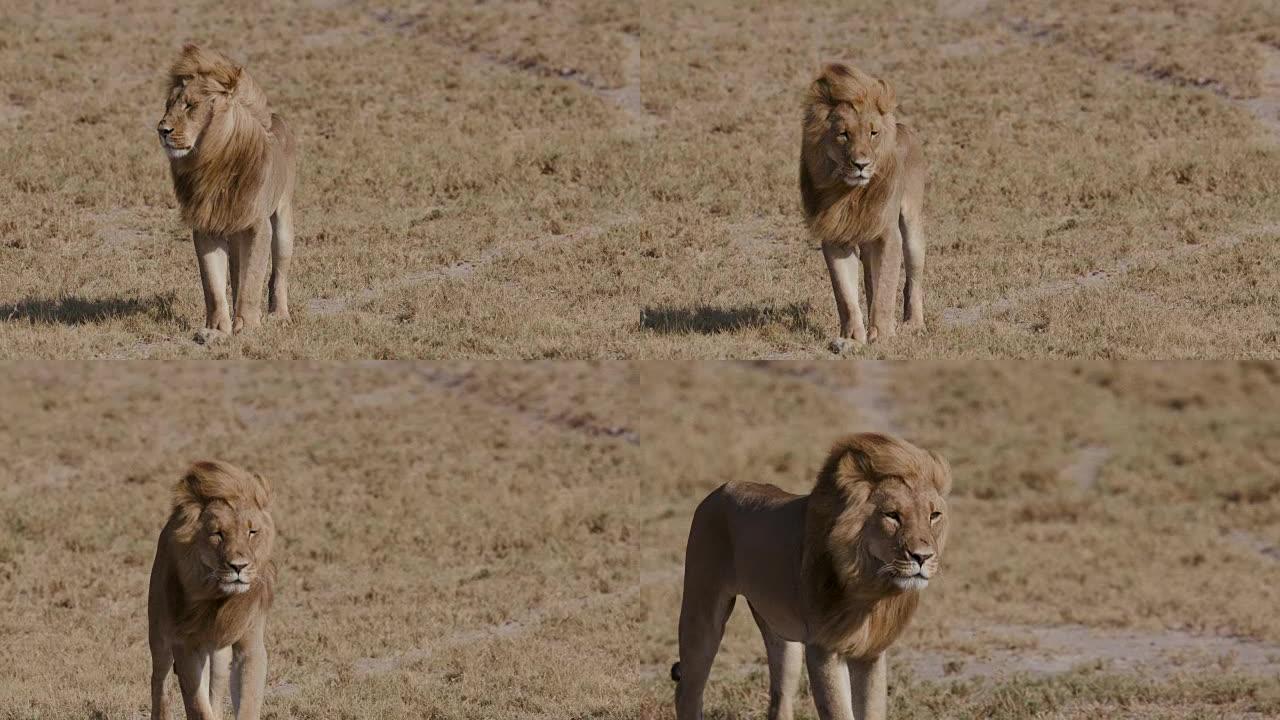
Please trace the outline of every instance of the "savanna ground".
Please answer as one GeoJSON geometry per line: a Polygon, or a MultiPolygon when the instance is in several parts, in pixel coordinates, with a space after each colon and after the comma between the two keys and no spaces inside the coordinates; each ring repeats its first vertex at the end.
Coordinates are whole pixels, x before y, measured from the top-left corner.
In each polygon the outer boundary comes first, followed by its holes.
{"type": "Polygon", "coordinates": [[[836,322],[822,258],[800,223],[796,182],[801,93],[823,60],[845,57],[892,80],[900,92],[903,119],[919,128],[932,169],[928,203],[927,335],[900,337],[861,351],[867,357],[1011,356],[1166,357],[1276,356],[1280,346],[1280,6],[1271,0],[1174,1],[1048,0],[769,3],[591,0],[497,3],[446,2],[200,4],[0,3],[0,355],[17,357],[756,357],[821,355],[836,322]],[[293,322],[207,349],[189,341],[203,317],[193,253],[177,214],[154,126],[161,112],[164,71],[183,41],[212,45],[245,62],[303,141],[293,322]]]}
{"type": "MultiPolygon", "coordinates": [[[[287,369],[241,364],[11,365],[0,379],[0,652],[0,719],[146,718],[149,664],[145,638],[145,589],[156,536],[165,519],[170,485],[194,458],[221,457],[260,471],[275,485],[280,588],[271,623],[268,718],[671,718],[669,667],[676,656],[675,627],[685,534],[697,500],[720,483],[745,477],[804,492],[833,438],[850,430],[891,428],[948,455],[955,469],[954,538],[914,625],[891,653],[891,704],[895,718],[1270,718],[1280,714],[1280,429],[1280,368],[1273,364],[839,364],[748,363],[299,364],[287,369]]],[[[766,702],[763,650],[747,612],[738,610],[710,681],[708,718],[762,718],[766,702]]]]}

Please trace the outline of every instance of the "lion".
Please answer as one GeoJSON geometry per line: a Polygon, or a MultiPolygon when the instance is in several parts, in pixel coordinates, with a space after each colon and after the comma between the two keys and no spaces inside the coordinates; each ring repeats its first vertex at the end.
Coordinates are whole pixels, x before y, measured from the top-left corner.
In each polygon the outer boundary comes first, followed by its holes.
{"type": "Polygon", "coordinates": [[[852,67],[835,63],[827,65],[810,87],[805,102],[800,168],[800,190],[807,227],[821,244],[832,283],[840,324],[839,336],[830,343],[831,350],[839,353],[858,344],[894,336],[896,317],[895,303],[900,269],[905,253],[904,325],[911,330],[924,329],[922,284],[925,256],[923,205],[926,171],[924,157],[915,132],[895,119],[896,95],[891,85],[852,67]],[[862,264],[870,330],[865,327],[858,301],[858,269],[862,264]]]}
{"type": "Polygon", "coordinates": [[[920,602],[920,594],[938,574],[949,523],[946,500],[952,483],[949,465],[942,457],[892,436],[870,433],[851,435],[834,444],[810,495],[793,495],[771,485],[732,481],[711,492],[695,510],[688,540],[679,624],[679,662],[672,667],[678,720],[701,719],[703,691],[727,621],[739,594],[745,597],[763,636],[770,673],[769,720],[791,719],[803,656],[820,719],[885,720],[887,709],[887,649],[905,629],[920,602]]]}
{"type": "Polygon", "coordinates": [[[178,678],[187,718],[201,720],[218,719],[229,688],[236,719],[258,719],[265,689],[267,662],[264,636],[267,614],[274,597],[275,569],[270,555],[276,530],[269,510],[270,490],[264,478],[223,462],[196,462],[176,485],[171,513],[160,535],[150,580],[148,600],[149,641],[152,659],[152,720],[166,720],[170,718],[165,686],[170,667],[178,678]]]}
{"type": "Polygon", "coordinates": [[[293,252],[293,195],[298,151],[292,131],[281,117],[270,111],[265,94],[244,69],[221,54],[187,44],[171,68],[165,112],[157,127],[161,144],[168,155],[173,183],[184,223],[191,226],[205,300],[205,324],[195,340],[203,342],[261,325],[261,293],[270,264],[269,313],[282,321],[288,321],[288,278],[293,252]],[[230,305],[226,292],[229,279],[231,291],[230,305]]]}

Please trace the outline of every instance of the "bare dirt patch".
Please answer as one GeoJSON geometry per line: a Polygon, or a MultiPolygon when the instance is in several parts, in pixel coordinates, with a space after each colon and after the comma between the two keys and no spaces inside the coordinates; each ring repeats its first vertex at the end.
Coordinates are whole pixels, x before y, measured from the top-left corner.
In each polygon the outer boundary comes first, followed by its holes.
{"type": "Polygon", "coordinates": [[[1089,491],[1095,489],[1103,466],[1111,456],[1111,452],[1109,448],[1103,445],[1089,445],[1078,450],[1073,461],[1062,470],[1061,474],[1064,479],[1073,484],[1082,491],[1089,491]]]}
{"type": "Polygon", "coordinates": [[[998,625],[950,630],[957,643],[979,648],[976,652],[937,651],[904,653],[900,659],[910,667],[917,678],[925,680],[997,680],[1018,675],[1061,675],[1086,667],[1168,678],[1186,674],[1227,671],[1261,677],[1274,677],[1280,670],[1280,645],[1227,637],[1198,635],[1182,632],[1139,632],[1078,626],[1003,626],[998,625]]]}
{"type": "Polygon", "coordinates": [[[1280,47],[1265,43],[1260,43],[1257,50],[1263,57],[1262,68],[1259,77],[1259,90],[1256,97],[1243,99],[1239,102],[1270,128],[1280,139],[1280,47]]]}

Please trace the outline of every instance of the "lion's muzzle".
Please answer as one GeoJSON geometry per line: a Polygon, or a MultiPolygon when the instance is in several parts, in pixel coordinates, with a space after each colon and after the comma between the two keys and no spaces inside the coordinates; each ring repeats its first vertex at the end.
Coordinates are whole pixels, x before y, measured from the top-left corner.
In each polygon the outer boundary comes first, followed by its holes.
{"type": "Polygon", "coordinates": [[[188,154],[192,150],[192,145],[180,145],[173,137],[174,128],[162,121],[158,126],[157,130],[161,144],[169,158],[174,159],[180,158],[188,154]]]}
{"type": "Polygon", "coordinates": [[[254,572],[249,562],[243,560],[227,561],[225,571],[219,574],[219,590],[225,594],[236,594],[246,592],[252,583],[254,572]]]}
{"type": "Polygon", "coordinates": [[[854,160],[851,168],[844,178],[845,183],[853,187],[864,187],[869,183],[874,172],[873,163],[868,160],[854,160]]]}

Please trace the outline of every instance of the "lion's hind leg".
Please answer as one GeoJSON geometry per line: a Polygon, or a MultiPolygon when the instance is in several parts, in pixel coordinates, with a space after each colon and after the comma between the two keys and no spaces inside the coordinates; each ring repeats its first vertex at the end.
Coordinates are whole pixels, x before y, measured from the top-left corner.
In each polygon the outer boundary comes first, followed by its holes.
{"type": "Polygon", "coordinates": [[[904,324],[908,329],[919,330],[924,329],[923,301],[924,297],[923,280],[926,248],[923,215],[918,203],[904,201],[899,219],[899,227],[903,240],[903,249],[905,258],[904,311],[904,324]]]}
{"type": "Polygon", "coordinates": [[[751,607],[752,613],[761,632],[766,650],[770,676],[770,686],[768,720],[791,720],[794,713],[794,700],[799,688],[804,652],[803,643],[788,641],[777,635],[770,629],[764,619],[751,607]]]}
{"type": "Polygon", "coordinates": [[[707,497],[695,512],[686,553],[684,583],[678,631],[679,637],[679,664],[671,671],[676,682],[676,720],[700,720],[702,716],[702,701],[704,689],[737,595],[734,585],[732,548],[719,504],[723,499],[722,490],[707,497]]]}
{"type": "Polygon", "coordinates": [[[292,200],[287,195],[271,218],[272,235],[271,256],[272,262],[269,286],[269,312],[272,317],[287,322],[290,318],[288,307],[288,278],[292,259],[294,237],[292,200]]]}
{"type": "Polygon", "coordinates": [[[679,629],[680,660],[671,672],[677,680],[676,697],[677,720],[701,720],[703,695],[713,662],[723,636],[726,623],[734,607],[736,596],[717,593],[682,604],[679,629]]]}

